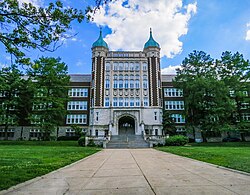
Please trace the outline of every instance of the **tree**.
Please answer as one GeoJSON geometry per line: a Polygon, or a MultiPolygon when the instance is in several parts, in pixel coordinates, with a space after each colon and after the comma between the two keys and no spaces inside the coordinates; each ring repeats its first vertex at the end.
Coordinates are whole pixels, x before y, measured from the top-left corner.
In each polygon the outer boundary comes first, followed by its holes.
{"type": "MultiPolygon", "coordinates": [[[[7,52],[13,55],[19,63],[27,64],[31,63],[29,58],[25,57],[25,50],[30,49],[37,49],[41,51],[49,51],[53,52],[63,43],[61,38],[68,38],[66,31],[70,29],[72,21],[77,20],[80,24],[87,14],[88,20],[90,17],[89,13],[94,11],[89,7],[86,10],[86,12],[73,8],[65,7],[62,2],[58,0],[54,3],[50,2],[48,6],[44,7],[39,7],[34,5],[30,3],[21,3],[17,0],[4,0],[0,2],[0,41],[5,47],[7,52]]],[[[97,7],[93,10],[95,10],[103,3],[109,2],[105,0],[96,0],[97,7]]]]}
{"type": "Polygon", "coordinates": [[[164,109],[163,110],[163,123],[162,121],[163,126],[163,130],[165,135],[167,134],[171,135],[175,135],[176,133],[176,129],[173,119],[170,114],[169,112],[164,109]]]}
{"type": "Polygon", "coordinates": [[[34,124],[38,126],[42,130],[43,134],[43,139],[48,140],[51,133],[60,125],[61,125],[65,118],[66,110],[65,106],[68,98],[67,94],[69,82],[69,77],[67,74],[67,64],[60,62],[60,58],[47,58],[43,57],[35,61],[35,63],[29,71],[29,76],[34,79],[35,93],[33,104],[33,111],[30,117],[34,124]]]}
{"type": "Polygon", "coordinates": [[[250,85],[249,81],[250,77],[250,65],[249,60],[245,60],[242,54],[238,52],[233,54],[228,51],[222,53],[221,59],[217,61],[216,66],[218,70],[218,74],[221,79],[228,87],[230,91],[228,92],[235,105],[235,108],[231,118],[231,124],[235,126],[240,132],[244,133],[244,131],[249,131],[249,124],[244,121],[243,114],[248,112],[250,107],[248,94],[250,91],[250,85]]]}
{"type": "Polygon", "coordinates": [[[186,125],[192,129],[194,140],[196,136],[196,130],[199,129],[204,131],[213,130],[219,130],[217,126],[227,123],[228,118],[231,113],[233,104],[228,96],[228,89],[226,85],[221,81],[217,78],[216,69],[213,59],[203,51],[194,51],[193,53],[189,54],[189,56],[183,60],[181,68],[177,70],[177,76],[175,80],[175,85],[179,88],[183,89],[183,93],[185,105],[186,125]]]}
{"type": "Polygon", "coordinates": [[[21,77],[21,73],[14,64],[10,67],[2,68],[0,71],[0,84],[1,82],[0,89],[0,125],[4,126],[5,138],[7,141],[8,137],[8,130],[10,126],[19,124],[18,123],[18,117],[17,110],[18,104],[20,100],[19,94],[23,80],[21,77]]]}

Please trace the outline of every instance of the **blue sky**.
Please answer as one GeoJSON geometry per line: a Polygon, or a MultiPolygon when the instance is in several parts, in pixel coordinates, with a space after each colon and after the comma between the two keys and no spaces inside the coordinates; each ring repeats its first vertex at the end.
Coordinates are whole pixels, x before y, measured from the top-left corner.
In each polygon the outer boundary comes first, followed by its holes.
{"type": "MultiPolygon", "coordinates": [[[[238,51],[244,55],[245,59],[250,59],[250,0],[244,0],[239,1],[231,0],[138,0],[128,1],[118,0],[103,8],[95,15],[93,22],[85,22],[81,24],[75,23],[72,24],[72,29],[69,34],[78,33],[73,39],[66,40],[63,46],[53,53],[43,53],[36,51],[31,51],[27,54],[34,59],[43,56],[61,57],[64,62],[69,66],[69,73],[91,73],[91,44],[98,38],[99,32],[99,27],[102,26],[104,37],[111,50],[142,50],[144,44],[147,40],[149,36],[149,28],[152,27],[155,40],[161,45],[162,51],[161,65],[164,73],[174,73],[174,69],[180,65],[182,61],[188,54],[194,50],[202,50],[209,54],[214,58],[220,58],[222,52],[228,50],[234,52],[238,51]]],[[[0,44],[0,66],[9,64],[10,56],[4,52],[4,48],[0,44]]],[[[88,1],[65,1],[65,5],[84,9],[88,1]]],[[[42,5],[46,5],[47,0],[19,0],[27,2],[30,1],[42,5]]]]}

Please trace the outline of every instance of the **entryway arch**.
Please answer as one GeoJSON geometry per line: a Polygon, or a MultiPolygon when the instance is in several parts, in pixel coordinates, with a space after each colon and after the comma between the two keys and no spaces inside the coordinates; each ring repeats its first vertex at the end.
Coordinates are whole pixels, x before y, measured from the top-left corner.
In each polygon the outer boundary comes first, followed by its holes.
{"type": "Polygon", "coordinates": [[[135,135],[135,119],[130,116],[124,116],[120,118],[118,124],[119,129],[118,130],[118,134],[121,135],[135,135]]]}

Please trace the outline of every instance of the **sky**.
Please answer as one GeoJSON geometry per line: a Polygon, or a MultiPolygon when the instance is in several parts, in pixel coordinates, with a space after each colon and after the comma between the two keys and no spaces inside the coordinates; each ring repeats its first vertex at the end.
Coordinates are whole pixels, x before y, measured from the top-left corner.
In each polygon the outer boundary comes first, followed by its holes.
{"type": "MultiPolygon", "coordinates": [[[[76,74],[91,73],[91,47],[93,42],[97,40],[101,27],[103,32],[103,36],[108,45],[110,50],[131,51],[142,51],[145,43],[149,37],[149,29],[152,28],[154,39],[161,45],[161,63],[162,73],[167,74],[175,74],[175,69],[179,67],[185,57],[194,50],[200,50],[205,52],[215,59],[219,59],[223,51],[230,51],[234,53],[238,51],[243,54],[245,59],[250,59],[250,0],[244,0],[237,1],[233,0],[114,0],[110,3],[103,6],[95,13],[93,21],[80,23],[74,22],[71,29],[67,33],[77,35],[70,39],[64,40],[64,44],[57,51],[52,53],[35,51],[27,51],[26,55],[34,59],[44,56],[59,57],[68,65],[69,73],[76,74]]],[[[94,5],[94,1],[84,0],[63,0],[64,6],[69,6],[78,8],[84,10],[87,5],[94,5]]],[[[10,64],[10,55],[5,52],[3,45],[0,44],[0,67],[10,64]]],[[[19,2],[31,2],[38,6],[46,6],[50,0],[19,0],[19,2]]]]}

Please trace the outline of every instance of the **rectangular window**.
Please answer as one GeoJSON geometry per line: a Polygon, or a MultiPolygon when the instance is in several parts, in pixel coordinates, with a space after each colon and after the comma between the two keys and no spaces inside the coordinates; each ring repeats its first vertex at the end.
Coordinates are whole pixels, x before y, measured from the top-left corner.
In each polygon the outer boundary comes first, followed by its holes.
{"type": "Polygon", "coordinates": [[[110,101],[109,97],[106,97],[105,100],[105,107],[109,107],[110,105],[110,101]]]}
{"type": "Polygon", "coordinates": [[[119,107],[123,107],[123,98],[121,96],[119,99],[119,107]]]}
{"type": "Polygon", "coordinates": [[[157,112],[154,112],[154,117],[156,121],[157,119],[157,112]]]}
{"type": "Polygon", "coordinates": [[[167,97],[183,97],[183,90],[175,88],[164,88],[164,96],[167,97]]]}
{"type": "Polygon", "coordinates": [[[184,110],[184,101],[165,101],[165,109],[168,110],[184,110]]]}
{"type": "Polygon", "coordinates": [[[68,93],[69,97],[88,97],[88,88],[72,88],[68,90],[68,93]]]}
{"type": "Polygon", "coordinates": [[[129,98],[125,98],[124,105],[126,107],[130,106],[129,105],[129,98]]]}
{"type": "Polygon", "coordinates": [[[250,113],[243,113],[242,116],[242,120],[245,121],[250,121],[250,113]]]}
{"type": "Polygon", "coordinates": [[[87,110],[87,103],[88,105],[87,101],[69,101],[68,104],[67,110],[87,110]]]}
{"type": "Polygon", "coordinates": [[[171,117],[172,117],[174,122],[177,123],[185,123],[185,118],[180,114],[172,114],[171,117]]]}
{"type": "Polygon", "coordinates": [[[73,115],[67,115],[66,124],[87,124],[87,115],[85,114],[77,114],[73,115]]]}
{"type": "Polygon", "coordinates": [[[118,102],[116,101],[118,101],[116,97],[114,97],[113,100],[113,106],[116,107],[118,106],[118,102]]]}
{"type": "Polygon", "coordinates": [[[144,97],[144,105],[145,107],[149,106],[149,101],[147,97],[144,97]]]}
{"type": "Polygon", "coordinates": [[[113,86],[116,90],[118,87],[118,81],[116,80],[114,80],[113,86]]]}
{"type": "Polygon", "coordinates": [[[140,106],[140,98],[136,98],[136,104],[135,102],[137,108],[138,107],[140,106]]]}
{"type": "Polygon", "coordinates": [[[134,107],[134,98],[130,98],[130,106],[133,107],[134,107]]]}

